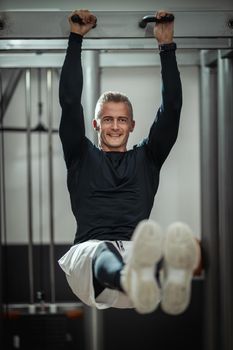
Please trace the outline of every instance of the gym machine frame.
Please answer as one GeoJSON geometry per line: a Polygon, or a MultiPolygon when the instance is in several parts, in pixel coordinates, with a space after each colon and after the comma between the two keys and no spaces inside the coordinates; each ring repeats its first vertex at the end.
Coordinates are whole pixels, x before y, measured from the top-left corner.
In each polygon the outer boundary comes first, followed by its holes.
{"type": "MultiPolygon", "coordinates": [[[[10,56],[9,51],[19,54],[23,51],[27,52],[22,60],[27,56],[36,51],[47,52],[46,61],[43,66],[51,66],[55,54],[59,62],[56,67],[61,66],[61,59],[64,55],[67,44],[67,39],[69,31],[67,20],[69,13],[64,11],[35,11],[19,12],[10,11],[0,13],[0,57],[6,62],[10,56]]],[[[224,49],[224,51],[219,51],[218,63],[220,69],[223,69],[221,60],[227,55],[232,55],[233,39],[233,11],[195,11],[191,12],[183,11],[174,11],[175,19],[175,39],[180,49],[224,49]]],[[[98,20],[96,28],[88,33],[84,41],[83,46],[83,50],[139,50],[147,51],[156,49],[155,41],[153,37],[153,23],[148,23],[144,30],[140,24],[147,13],[139,12],[94,12],[98,20]]],[[[91,322],[93,325],[92,333],[97,335],[93,337],[97,342],[89,347],[98,349],[98,343],[97,339],[100,335],[97,329],[97,316],[93,313],[91,322]]],[[[213,54],[209,52],[202,56],[202,66],[208,66],[207,61],[216,61],[216,50],[213,54]]],[[[228,342],[225,346],[228,346],[232,340],[227,329],[225,333],[222,329],[222,336],[226,335],[228,342]]],[[[221,181],[223,176],[221,171],[218,176],[221,181]]],[[[219,182],[220,191],[223,183],[219,182]]],[[[219,154],[225,150],[219,149],[219,154]]],[[[227,247],[224,244],[222,251],[227,247]]],[[[34,66],[38,66],[38,61],[34,66]]],[[[231,173],[232,171],[232,161],[231,163],[231,173]]],[[[223,314],[223,319],[227,317],[223,314]]],[[[219,80],[221,83],[221,76],[219,80]]]]}
{"type": "MultiPolygon", "coordinates": [[[[0,13],[0,50],[5,50],[12,49],[16,50],[25,49],[27,50],[39,48],[46,50],[57,50],[66,48],[66,40],[68,35],[69,29],[67,18],[70,13],[66,11],[6,11],[0,13]]],[[[99,21],[95,29],[91,31],[85,36],[84,49],[154,49],[153,30],[154,23],[150,23],[152,19],[145,20],[147,13],[137,11],[131,12],[108,11],[102,12],[95,11],[94,13],[99,21]],[[142,23],[146,24],[145,30],[142,26],[142,23]]],[[[175,39],[180,48],[228,48],[232,47],[233,28],[233,11],[174,11],[175,21],[175,39]]],[[[155,12],[151,11],[151,16],[155,12]]]]}

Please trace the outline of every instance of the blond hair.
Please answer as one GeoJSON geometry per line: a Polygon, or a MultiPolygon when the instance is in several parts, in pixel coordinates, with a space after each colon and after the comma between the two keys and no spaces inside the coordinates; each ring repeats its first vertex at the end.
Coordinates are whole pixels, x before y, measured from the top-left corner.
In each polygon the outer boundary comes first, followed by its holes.
{"type": "Polygon", "coordinates": [[[123,93],[115,91],[106,91],[108,92],[104,92],[99,98],[96,104],[95,111],[95,119],[101,118],[100,117],[103,105],[106,103],[110,102],[121,103],[125,103],[127,106],[129,110],[130,115],[132,118],[133,120],[133,110],[132,105],[128,97],[123,93]]]}

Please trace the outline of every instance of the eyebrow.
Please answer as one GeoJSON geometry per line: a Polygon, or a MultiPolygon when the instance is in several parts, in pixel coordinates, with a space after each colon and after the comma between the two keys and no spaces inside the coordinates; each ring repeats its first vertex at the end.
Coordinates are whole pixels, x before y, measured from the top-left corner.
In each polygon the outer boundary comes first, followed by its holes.
{"type": "Polygon", "coordinates": [[[131,118],[128,116],[118,116],[116,117],[108,115],[105,115],[101,117],[104,118],[131,118]]]}

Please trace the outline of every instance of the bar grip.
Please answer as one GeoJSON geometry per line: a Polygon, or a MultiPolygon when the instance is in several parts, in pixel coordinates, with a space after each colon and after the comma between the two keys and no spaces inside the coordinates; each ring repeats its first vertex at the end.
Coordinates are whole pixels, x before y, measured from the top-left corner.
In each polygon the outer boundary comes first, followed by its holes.
{"type": "MultiPolygon", "coordinates": [[[[85,24],[82,19],[79,15],[75,14],[76,15],[72,15],[71,18],[71,19],[73,23],[77,23],[81,25],[84,25],[85,24]]],[[[96,21],[92,28],[95,28],[97,25],[97,18],[96,21]]]]}
{"type": "Polygon", "coordinates": [[[150,16],[144,16],[142,20],[139,23],[139,27],[141,28],[145,28],[147,24],[148,23],[152,23],[150,22],[157,23],[166,23],[174,21],[174,17],[175,18],[173,14],[168,14],[159,19],[154,16],[148,15],[150,16]]]}

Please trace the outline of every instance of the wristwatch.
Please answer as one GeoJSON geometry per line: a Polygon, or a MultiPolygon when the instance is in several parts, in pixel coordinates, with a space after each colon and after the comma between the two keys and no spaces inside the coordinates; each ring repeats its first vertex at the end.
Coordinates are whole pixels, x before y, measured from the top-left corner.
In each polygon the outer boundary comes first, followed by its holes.
{"type": "Polygon", "coordinates": [[[173,43],[165,44],[159,44],[159,52],[164,52],[175,51],[177,47],[176,43],[172,42],[173,43]]]}

